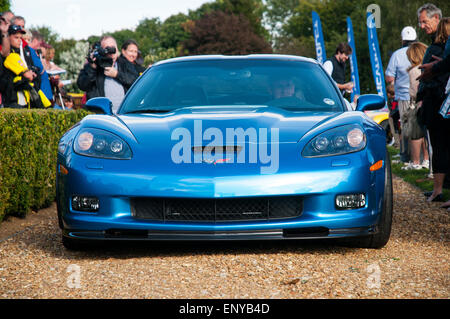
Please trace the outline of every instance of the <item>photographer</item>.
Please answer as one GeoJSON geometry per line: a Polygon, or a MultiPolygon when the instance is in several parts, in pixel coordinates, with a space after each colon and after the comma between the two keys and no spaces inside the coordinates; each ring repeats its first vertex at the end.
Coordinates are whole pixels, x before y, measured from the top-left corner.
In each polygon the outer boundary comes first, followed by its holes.
{"type": "Polygon", "coordinates": [[[117,112],[126,92],[138,77],[139,75],[133,65],[122,59],[118,59],[119,54],[116,41],[112,36],[104,36],[100,42],[100,46],[96,46],[88,56],[88,62],[80,72],[77,82],[78,87],[86,93],[88,99],[96,97],[106,97],[111,100],[113,107],[113,113],[117,112]]]}

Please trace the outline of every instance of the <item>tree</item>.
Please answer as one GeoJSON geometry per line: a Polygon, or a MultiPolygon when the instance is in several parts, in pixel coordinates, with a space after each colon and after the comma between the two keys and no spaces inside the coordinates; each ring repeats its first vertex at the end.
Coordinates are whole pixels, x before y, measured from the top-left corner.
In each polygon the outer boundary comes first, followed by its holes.
{"type": "Polygon", "coordinates": [[[160,32],[161,34],[161,22],[159,18],[154,18],[150,19],[146,18],[146,19],[141,20],[135,30],[135,34],[136,40],[139,44],[139,48],[144,56],[156,51],[160,47],[161,37],[160,32]]]}
{"type": "Polygon", "coordinates": [[[239,15],[242,14],[247,18],[254,32],[258,35],[264,37],[267,41],[270,36],[269,32],[264,28],[262,24],[264,13],[266,8],[262,0],[215,0],[217,1],[204,3],[201,7],[194,11],[190,11],[189,16],[193,21],[203,18],[204,15],[217,11],[222,11],[231,14],[239,15]]]}
{"type": "MultiPolygon", "coordinates": [[[[328,0],[266,0],[267,11],[265,16],[270,26],[274,41],[273,45],[276,53],[286,53],[303,55],[315,58],[314,41],[313,37],[311,12],[316,11],[321,19],[327,55],[331,57],[338,43],[346,40],[347,33],[346,28],[346,17],[350,16],[353,23],[360,79],[361,93],[375,93],[375,87],[371,67],[368,44],[366,20],[366,10],[370,4],[375,3],[380,6],[381,14],[381,28],[377,29],[379,41],[383,67],[386,68],[392,53],[401,47],[401,40],[400,35],[402,28],[409,25],[414,27],[418,33],[419,40],[427,44],[431,42],[428,36],[417,27],[417,9],[427,1],[420,0],[401,0],[397,1],[379,0],[375,2],[371,0],[352,1],[348,0],[338,0],[334,1],[328,0]],[[281,24],[276,21],[282,20],[281,24]]],[[[450,13],[450,2],[443,0],[431,1],[442,10],[444,17],[450,13]]]]}
{"type": "Polygon", "coordinates": [[[203,18],[195,22],[195,24],[190,28],[191,38],[184,42],[184,47],[187,52],[192,55],[207,54],[226,54],[230,55],[235,54],[271,53],[272,49],[268,42],[262,37],[256,34],[248,20],[244,15],[240,15],[228,14],[221,11],[216,11],[208,14],[205,14],[203,18]]]}
{"type": "Polygon", "coordinates": [[[160,37],[160,43],[161,47],[166,49],[173,48],[177,48],[179,45],[181,43],[189,38],[189,34],[184,25],[189,21],[189,17],[187,15],[180,13],[180,14],[169,16],[171,17],[167,18],[161,26],[160,37]]]}
{"type": "Polygon", "coordinates": [[[0,12],[2,12],[10,10],[10,0],[0,0],[0,12]]]}
{"type": "Polygon", "coordinates": [[[80,71],[83,67],[86,61],[86,55],[88,51],[89,47],[89,43],[86,41],[77,41],[68,51],[61,52],[60,57],[60,62],[59,66],[66,70],[68,72],[62,76],[64,80],[71,80],[72,84],[65,87],[66,91],[76,92],[80,91],[76,85],[76,81],[80,71]]]}

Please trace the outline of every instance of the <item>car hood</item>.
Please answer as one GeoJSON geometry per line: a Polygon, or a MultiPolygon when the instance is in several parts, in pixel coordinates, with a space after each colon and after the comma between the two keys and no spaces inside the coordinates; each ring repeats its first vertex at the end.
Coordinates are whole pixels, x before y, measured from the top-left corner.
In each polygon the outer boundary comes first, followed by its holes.
{"type": "Polygon", "coordinates": [[[221,107],[191,107],[164,113],[147,113],[119,115],[118,117],[134,136],[139,144],[150,145],[168,138],[173,141],[179,139],[180,134],[190,133],[194,146],[206,145],[216,138],[221,135],[225,141],[227,134],[233,133],[237,134],[241,133],[248,134],[256,133],[259,141],[266,133],[270,142],[271,135],[278,134],[277,141],[281,143],[296,143],[304,134],[325,121],[342,113],[306,112],[294,112],[272,107],[221,107]]]}

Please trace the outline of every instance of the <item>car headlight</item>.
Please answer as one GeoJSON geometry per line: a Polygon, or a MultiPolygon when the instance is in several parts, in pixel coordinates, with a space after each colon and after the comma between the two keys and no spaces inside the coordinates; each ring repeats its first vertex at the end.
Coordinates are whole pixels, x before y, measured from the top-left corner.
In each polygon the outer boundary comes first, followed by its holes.
{"type": "Polygon", "coordinates": [[[81,129],[74,142],[74,150],[77,154],[86,156],[110,159],[131,159],[132,155],[131,149],[125,141],[121,138],[112,133],[103,130],[91,128],[81,129]]]}
{"type": "Polygon", "coordinates": [[[359,151],[365,148],[366,144],[366,136],[363,130],[360,126],[355,124],[356,125],[347,125],[331,129],[313,138],[304,148],[302,154],[303,157],[319,157],[345,154],[359,151]]]}

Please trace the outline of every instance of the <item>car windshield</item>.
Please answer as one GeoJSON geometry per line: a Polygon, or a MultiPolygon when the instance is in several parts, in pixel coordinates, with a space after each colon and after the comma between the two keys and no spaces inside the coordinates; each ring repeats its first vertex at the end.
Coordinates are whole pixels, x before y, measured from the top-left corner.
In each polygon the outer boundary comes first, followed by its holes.
{"type": "Polygon", "coordinates": [[[157,65],[144,74],[133,87],[127,95],[119,112],[120,114],[145,112],[162,113],[185,107],[207,107],[212,106],[216,108],[222,106],[272,106],[294,111],[335,112],[343,112],[343,106],[337,91],[330,79],[318,65],[310,62],[285,60],[243,59],[215,59],[209,60],[181,61],[157,65]]]}

